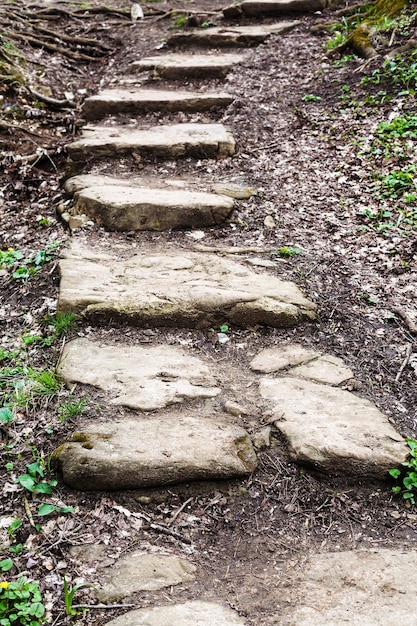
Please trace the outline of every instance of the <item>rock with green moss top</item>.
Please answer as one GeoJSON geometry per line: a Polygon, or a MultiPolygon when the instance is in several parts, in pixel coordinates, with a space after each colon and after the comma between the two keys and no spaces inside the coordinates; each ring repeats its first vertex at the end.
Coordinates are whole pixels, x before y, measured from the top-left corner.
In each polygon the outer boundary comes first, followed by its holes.
{"type": "Polygon", "coordinates": [[[61,445],[53,455],[54,464],[60,468],[65,483],[73,488],[86,491],[136,489],[161,486],[183,482],[225,479],[250,474],[256,468],[257,460],[249,435],[244,429],[227,421],[197,415],[184,412],[149,417],[91,424],[75,434],[72,440],[61,445]]]}

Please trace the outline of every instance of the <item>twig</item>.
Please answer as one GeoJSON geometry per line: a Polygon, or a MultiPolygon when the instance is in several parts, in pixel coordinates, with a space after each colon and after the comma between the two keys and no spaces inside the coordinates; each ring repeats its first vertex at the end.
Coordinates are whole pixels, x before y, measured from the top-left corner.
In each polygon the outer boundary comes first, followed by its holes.
{"type": "Polygon", "coordinates": [[[192,541],[187,537],[170,529],[169,527],[158,525],[160,524],[151,523],[150,528],[158,532],[169,535],[183,542],[188,544],[192,544],[192,541]]]}
{"type": "Polygon", "coordinates": [[[400,378],[402,373],[407,365],[408,365],[412,351],[413,344],[409,343],[406,350],[406,355],[403,361],[395,378],[395,382],[398,382],[400,378]]]}
{"type": "Polygon", "coordinates": [[[50,43],[27,34],[22,34],[5,30],[3,33],[12,39],[17,39],[33,46],[43,48],[51,52],[56,52],[62,54],[62,55],[74,60],[79,60],[92,61],[96,62],[102,59],[99,57],[95,57],[81,53],[74,52],[61,46],[50,43]]]}
{"type": "Polygon", "coordinates": [[[236,254],[259,253],[271,253],[276,252],[276,248],[249,247],[227,246],[206,246],[201,244],[197,244],[192,246],[192,250],[199,252],[217,252],[221,254],[236,254]]]}
{"type": "Polygon", "coordinates": [[[33,96],[38,100],[46,103],[54,107],[59,108],[75,108],[77,104],[67,99],[59,100],[45,95],[29,87],[28,90],[32,96],[33,96]]]}
{"type": "Polygon", "coordinates": [[[133,604],[113,604],[109,605],[101,604],[96,605],[88,604],[82,604],[78,605],[72,605],[72,608],[77,609],[85,609],[83,608],[92,609],[107,609],[124,608],[128,608],[137,607],[137,605],[133,604]]]}
{"type": "Polygon", "coordinates": [[[45,138],[41,135],[35,132],[16,124],[12,124],[2,120],[0,120],[0,129],[9,130],[13,130],[25,133],[39,138],[43,139],[45,138]]]}
{"type": "Polygon", "coordinates": [[[175,512],[171,519],[168,521],[167,526],[171,526],[172,525],[179,515],[184,509],[193,499],[193,497],[191,497],[185,501],[175,512]]]}
{"type": "Polygon", "coordinates": [[[33,527],[35,527],[35,525],[30,507],[29,503],[26,497],[24,499],[24,505],[25,511],[29,520],[30,525],[33,527]]]}
{"type": "Polygon", "coordinates": [[[407,327],[412,334],[417,334],[417,323],[416,323],[411,319],[410,315],[399,306],[391,304],[389,305],[391,310],[391,311],[395,313],[400,316],[405,323],[407,327]]]}

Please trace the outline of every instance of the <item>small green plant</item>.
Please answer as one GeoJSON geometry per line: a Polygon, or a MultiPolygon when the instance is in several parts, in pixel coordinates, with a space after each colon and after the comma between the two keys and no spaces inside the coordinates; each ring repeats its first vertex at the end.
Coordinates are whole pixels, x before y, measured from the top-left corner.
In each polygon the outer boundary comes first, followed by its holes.
{"type": "Polygon", "coordinates": [[[297,247],[284,246],[277,249],[276,254],[281,256],[288,257],[292,257],[301,253],[301,249],[297,247]]]}
{"type": "MultiPolygon", "coordinates": [[[[30,406],[34,406],[36,402],[42,400],[46,402],[57,395],[61,385],[57,378],[55,371],[50,369],[39,370],[29,367],[24,366],[9,370],[9,375],[10,379],[9,384],[10,389],[9,394],[9,399],[11,404],[19,408],[26,408],[30,406]]],[[[0,388],[2,387],[1,382],[1,375],[4,369],[0,371],[0,388]]]]}
{"type": "Polygon", "coordinates": [[[39,626],[45,622],[45,608],[42,601],[42,596],[37,582],[31,582],[26,577],[22,577],[15,581],[9,582],[5,581],[0,583],[0,626],[39,626]]]}
{"type": "Polygon", "coordinates": [[[307,94],[302,97],[302,102],[318,102],[322,101],[322,98],[313,94],[307,94]]]}
{"type": "Polygon", "coordinates": [[[213,327],[209,329],[210,332],[214,332],[227,333],[230,329],[230,328],[227,324],[223,324],[218,326],[218,330],[214,328],[213,327]]]}
{"type": "Polygon", "coordinates": [[[18,266],[12,274],[12,278],[16,280],[27,280],[37,273],[47,263],[52,260],[57,253],[58,243],[52,243],[43,250],[37,251],[34,256],[24,259],[23,254],[19,252],[15,252],[10,248],[4,253],[6,260],[2,264],[13,264],[18,260],[23,261],[21,265],[18,266]]]}
{"type": "Polygon", "coordinates": [[[75,508],[70,506],[59,506],[52,504],[47,503],[43,503],[38,509],[37,516],[46,516],[52,513],[56,512],[60,514],[64,514],[71,513],[75,512],[75,508]]]}
{"type": "Polygon", "coordinates": [[[362,292],[358,292],[357,295],[358,299],[363,300],[373,305],[378,303],[378,299],[377,296],[371,295],[362,292]]]}
{"type": "Polygon", "coordinates": [[[49,495],[52,493],[53,489],[57,484],[57,480],[44,480],[45,476],[45,463],[43,459],[40,459],[30,464],[26,464],[27,473],[21,475],[16,478],[16,482],[33,494],[37,494],[41,493],[49,495]]]}
{"type": "Polygon", "coordinates": [[[397,482],[399,481],[402,483],[392,487],[392,491],[395,493],[401,494],[404,499],[415,505],[415,494],[417,490],[417,441],[411,438],[407,438],[406,442],[410,450],[408,460],[401,465],[406,469],[402,470],[396,468],[390,469],[389,473],[397,482]]]}
{"type": "Polygon", "coordinates": [[[70,396],[67,401],[61,404],[58,409],[58,418],[60,423],[64,423],[70,419],[77,416],[82,415],[85,411],[86,403],[87,401],[85,397],[78,399],[74,399],[70,396]]]}
{"type": "Polygon", "coordinates": [[[174,19],[172,23],[169,27],[171,29],[182,29],[185,25],[186,27],[187,21],[188,19],[186,15],[180,15],[174,19]]]}
{"type": "Polygon", "coordinates": [[[414,95],[417,81],[417,51],[415,50],[408,55],[397,55],[394,59],[388,58],[385,60],[381,68],[374,70],[370,76],[366,76],[362,78],[361,83],[363,85],[373,84],[378,85],[384,82],[390,83],[397,88],[398,95],[405,97],[414,95]]]}
{"type": "Polygon", "coordinates": [[[406,193],[408,198],[409,194],[417,192],[417,184],[414,177],[417,171],[417,167],[414,165],[409,165],[409,166],[400,170],[394,170],[383,177],[380,186],[380,195],[383,197],[388,197],[394,199],[403,198],[406,193]]]}
{"type": "Polygon", "coordinates": [[[0,409],[0,422],[4,424],[8,424],[12,422],[13,420],[13,412],[8,407],[4,407],[0,409]]]}
{"type": "Polygon", "coordinates": [[[0,570],[5,573],[6,572],[12,569],[14,565],[12,560],[9,557],[8,559],[4,559],[1,561],[0,562],[0,570]]]}
{"type": "Polygon", "coordinates": [[[53,334],[54,338],[59,338],[73,331],[76,324],[77,317],[74,313],[57,312],[56,314],[46,316],[45,322],[48,326],[52,326],[54,330],[53,334]]]}
{"type": "Polygon", "coordinates": [[[23,253],[19,251],[15,251],[13,248],[9,248],[4,251],[0,251],[0,266],[11,265],[22,259],[23,259],[23,253]]]}
{"type": "Polygon", "coordinates": [[[67,616],[75,616],[77,613],[77,609],[73,607],[73,601],[76,591],[83,587],[88,585],[85,583],[81,583],[74,586],[70,588],[66,579],[64,575],[64,592],[65,612],[67,616]]]}
{"type": "Polygon", "coordinates": [[[55,224],[55,220],[50,218],[40,217],[37,221],[39,227],[43,228],[47,228],[52,226],[55,224]]]}
{"type": "Polygon", "coordinates": [[[22,520],[16,517],[13,521],[7,528],[7,532],[9,536],[13,539],[16,532],[22,525],[22,520]]]}

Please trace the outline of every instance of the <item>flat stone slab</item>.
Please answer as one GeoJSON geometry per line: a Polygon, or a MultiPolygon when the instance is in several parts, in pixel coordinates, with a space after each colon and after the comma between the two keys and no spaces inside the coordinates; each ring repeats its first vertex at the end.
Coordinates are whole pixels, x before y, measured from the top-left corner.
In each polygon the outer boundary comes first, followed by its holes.
{"type": "Polygon", "coordinates": [[[125,178],[100,174],[80,174],[67,179],[64,184],[64,188],[68,195],[72,196],[78,192],[88,188],[103,186],[124,187],[157,187],[163,189],[181,189],[185,190],[189,187],[194,185],[197,181],[188,179],[176,178],[166,178],[164,179],[159,176],[152,177],[148,175],[146,177],[136,176],[132,176],[125,178]]]}
{"type": "Polygon", "coordinates": [[[316,351],[298,344],[289,344],[272,348],[264,349],[253,358],[250,364],[252,370],[264,373],[271,373],[299,365],[317,358],[321,355],[316,351]]]}
{"type": "Polygon", "coordinates": [[[248,623],[239,616],[237,612],[233,610],[214,603],[204,602],[195,600],[180,604],[133,610],[108,622],[105,626],[221,626],[244,626],[248,623]]]}
{"type": "Polygon", "coordinates": [[[288,31],[295,27],[299,22],[297,21],[285,21],[270,25],[225,27],[216,27],[204,29],[199,29],[181,32],[170,36],[167,41],[167,45],[175,46],[180,45],[213,46],[226,46],[230,47],[235,46],[255,46],[265,41],[272,35],[277,35],[288,31]]]}
{"type": "Polygon", "coordinates": [[[342,359],[329,355],[322,355],[317,358],[292,368],[288,373],[291,376],[312,380],[317,382],[336,386],[346,382],[353,378],[354,374],[344,363],[342,359]]]}
{"type": "Polygon", "coordinates": [[[71,213],[77,215],[86,215],[108,231],[139,231],[144,230],[165,231],[173,229],[186,229],[211,227],[222,223],[229,216],[235,204],[231,198],[214,194],[182,190],[140,187],[133,187],[125,185],[98,185],[83,189],[75,194],[71,213]]]}
{"type": "Polygon", "coordinates": [[[182,412],[154,417],[140,417],[136,419],[114,420],[104,423],[90,423],[82,430],[74,434],[72,441],[63,444],[53,453],[53,460],[62,471],[64,482],[72,488],[83,491],[108,491],[156,487],[183,482],[224,479],[250,474],[256,468],[257,460],[249,435],[244,429],[224,421],[182,412]]]}
{"type": "Polygon", "coordinates": [[[227,321],[243,326],[251,326],[258,323],[278,327],[291,327],[302,321],[316,319],[316,305],[309,300],[294,283],[281,280],[264,272],[257,273],[243,264],[231,259],[219,257],[212,253],[201,253],[172,248],[159,248],[154,244],[149,248],[143,247],[134,255],[126,249],[127,258],[103,252],[98,248],[73,240],[60,262],[61,279],[58,306],[58,310],[81,314],[93,319],[119,319],[142,326],[203,327],[227,321]]]}
{"type": "Polygon", "coordinates": [[[250,366],[252,370],[267,373],[271,373],[286,369],[288,375],[336,386],[354,377],[353,373],[344,363],[342,359],[329,355],[323,355],[311,349],[306,348],[299,344],[289,344],[281,347],[269,348],[262,351],[251,361],[250,366]]]}
{"type": "Polygon", "coordinates": [[[325,8],[330,4],[329,0],[244,0],[243,2],[231,5],[223,10],[223,13],[226,18],[232,18],[237,17],[243,14],[249,16],[256,16],[264,14],[282,15],[290,13],[307,13],[321,10],[325,8]]]}
{"type": "Polygon", "coordinates": [[[160,125],[143,130],[125,127],[85,126],[81,138],[66,147],[73,162],[90,158],[117,158],[135,153],[169,159],[184,157],[213,158],[223,158],[233,155],[235,150],[235,142],[231,133],[222,124],[201,124],[187,123],[172,125],[160,125]]]}
{"type": "Polygon", "coordinates": [[[150,554],[148,553],[134,552],[118,559],[116,563],[101,570],[100,574],[104,573],[104,581],[99,585],[95,585],[97,598],[103,602],[113,602],[130,596],[141,591],[154,591],[193,580],[196,567],[190,562],[175,555],[150,554]]]}
{"type": "Polygon", "coordinates": [[[406,460],[408,453],[403,439],[390,424],[387,417],[380,412],[373,403],[344,390],[304,380],[285,377],[276,379],[263,378],[260,384],[260,394],[272,403],[276,426],[287,439],[291,458],[298,463],[310,465],[331,475],[351,476],[358,479],[367,478],[385,479],[390,468],[397,467],[406,460]]]}
{"type": "Polygon", "coordinates": [[[149,70],[153,70],[153,79],[164,78],[172,80],[179,80],[185,78],[224,78],[232,68],[248,58],[248,54],[224,53],[215,55],[201,54],[192,55],[186,54],[173,54],[149,57],[136,61],[131,64],[131,70],[139,72],[149,70]]]}
{"type": "Polygon", "coordinates": [[[108,345],[101,345],[83,338],[77,338],[65,345],[57,370],[58,374],[70,388],[75,383],[88,384],[107,392],[111,399],[109,403],[143,411],[151,411],[190,399],[215,397],[221,390],[215,386],[215,378],[207,365],[201,360],[187,353],[181,347],[166,345],[145,347],[126,344],[108,345]]]}
{"type": "Polygon", "coordinates": [[[96,120],[108,115],[124,113],[133,115],[148,111],[163,111],[174,112],[178,111],[193,112],[205,111],[217,107],[226,107],[233,101],[234,97],[226,93],[213,93],[142,89],[108,89],[86,99],[83,108],[84,115],[87,120],[96,120]]]}
{"type": "Polygon", "coordinates": [[[374,550],[348,551],[318,555],[311,558],[309,563],[303,566],[304,578],[298,590],[299,600],[295,601],[294,596],[298,592],[293,588],[291,599],[293,605],[288,616],[277,622],[283,626],[332,626],[341,625],[358,626],[414,626],[416,622],[417,606],[417,597],[415,591],[417,584],[417,575],[415,566],[417,552],[409,547],[402,550],[374,550]]]}

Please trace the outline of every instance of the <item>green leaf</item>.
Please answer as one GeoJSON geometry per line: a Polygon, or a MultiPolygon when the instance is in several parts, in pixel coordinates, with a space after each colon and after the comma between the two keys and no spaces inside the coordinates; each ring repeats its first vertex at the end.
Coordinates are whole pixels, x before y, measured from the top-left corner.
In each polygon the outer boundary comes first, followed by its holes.
{"type": "Polygon", "coordinates": [[[63,507],[59,508],[59,512],[62,513],[72,513],[76,511],[75,507],[67,506],[68,507],[63,507]]]}
{"type": "Polygon", "coordinates": [[[13,413],[9,408],[5,407],[0,409],[0,421],[5,424],[7,424],[13,421],[13,413]]]}
{"type": "Polygon", "coordinates": [[[45,516],[50,514],[56,511],[57,507],[54,505],[45,503],[40,506],[38,510],[38,515],[41,516],[45,516]]]}
{"type": "Polygon", "coordinates": [[[395,469],[390,469],[388,472],[394,479],[398,479],[401,475],[401,471],[398,469],[393,468],[395,469]]]}
{"type": "Polygon", "coordinates": [[[45,609],[44,605],[40,602],[36,602],[31,605],[30,610],[30,615],[32,615],[38,618],[42,617],[45,613],[45,609]]]}
{"type": "Polygon", "coordinates": [[[29,491],[33,491],[33,490],[35,486],[35,481],[30,475],[26,474],[22,474],[16,478],[16,482],[18,482],[21,486],[25,488],[29,491]]]}
{"type": "Polygon", "coordinates": [[[36,484],[32,490],[35,493],[43,493],[49,495],[52,493],[52,487],[50,483],[45,483],[44,482],[36,484]]]}
{"type": "Polygon", "coordinates": [[[5,559],[1,561],[0,562],[0,570],[4,572],[6,572],[13,568],[13,561],[10,559],[5,559]]]}
{"type": "Polygon", "coordinates": [[[28,473],[33,477],[35,478],[37,474],[41,477],[45,476],[44,475],[44,471],[39,461],[35,461],[35,462],[31,464],[27,464],[28,473]]]}
{"type": "Polygon", "coordinates": [[[392,492],[396,493],[400,493],[401,491],[401,487],[399,486],[396,486],[392,487],[392,492]]]}

